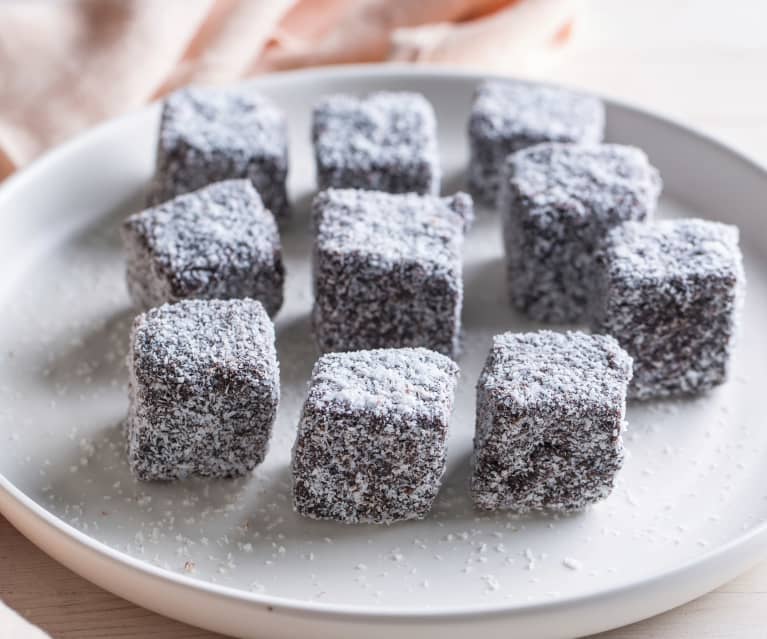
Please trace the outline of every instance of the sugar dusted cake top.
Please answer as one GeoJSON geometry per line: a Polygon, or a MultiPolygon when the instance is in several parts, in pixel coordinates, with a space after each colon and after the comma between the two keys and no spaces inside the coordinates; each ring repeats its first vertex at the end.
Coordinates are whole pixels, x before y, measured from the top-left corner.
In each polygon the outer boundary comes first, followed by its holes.
{"type": "Polygon", "coordinates": [[[562,333],[544,330],[530,333],[504,333],[494,337],[493,346],[481,377],[482,387],[501,393],[504,399],[521,406],[547,404],[588,406],[594,403],[621,402],[632,371],[631,359],[612,337],[575,332],[562,333]]]}
{"type": "Polygon", "coordinates": [[[362,98],[344,94],[338,94],[324,97],[315,105],[313,115],[313,136],[318,156],[326,166],[339,166],[350,164],[361,167],[400,165],[410,165],[425,156],[436,157],[436,121],[431,104],[421,94],[408,92],[382,92],[374,92],[362,98]]]}
{"type": "Polygon", "coordinates": [[[385,261],[411,260],[450,267],[459,264],[465,225],[474,217],[470,197],[462,193],[446,198],[413,194],[391,194],[373,191],[349,189],[330,189],[319,193],[314,202],[313,211],[318,247],[323,250],[346,253],[360,252],[378,257],[385,261]]]}
{"type": "Polygon", "coordinates": [[[528,202],[527,215],[543,224],[549,224],[552,206],[560,216],[576,219],[590,213],[602,217],[625,216],[638,209],[653,211],[662,183],[658,172],[649,162],[645,153],[636,147],[614,144],[586,145],[544,143],[516,152],[508,158],[507,177],[514,193],[528,202]]]}
{"type": "Polygon", "coordinates": [[[134,320],[131,339],[134,362],[133,368],[139,375],[143,370],[148,376],[157,375],[157,370],[162,370],[161,379],[168,380],[168,371],[174,371],[178,384],[207,378],[216,371],[229,375],[241,373],[246,378],[259,370],[264,371],[264,378],[269,378],[276,363],[273,325],[260,303],[249,299],[231,300],[187,300],[154,308],[140,315],[134,320]],[[201,371],[205,372],[201,379],[201,371]]]}
{"type": "Polygon", "coordinates": [[[477,87],[470,124],[473,133],[482,138],[491,139],[499,137],[528,139],[532,143],[544,140],[593,143],[601,141],[604,127],[604,106],[598,98],[559,88],[506,81],[487,81],[477,87]]]}
{"type": "Polygon", "coordinates": [[[345,410],[364,410],[379,414],[413,415],[448,414],[452,405],[452,396],[458,374],[458,366],[449,358],[424,348],[402,348],[398,349],[383,349],[326,354],[315,364],[308,402],[319,407],[332,407],[345,410]]]}
{"type": "Polygon", "coordinates": [[[628,222],[617,227],[608,234],[605,249],[610,271],[626,282],[656,281],[665,277],[703,276],[736,277],[742,268],[740,253],[738,248],[739,232],[736,226],[690,218],[659,221],[651,225],[628,222]]]}
{"type": "Polygon", "coordinates": [[[179,139],[207,155],[218,149],[239,150],[249,155],[255,152],[260,157],[283,158],[286,152],[286,118],[272,101],[246,86],[229,87],[188,87],[172,93],[165,99],[160,134],[161,144],[172,147],[179,139]]]}

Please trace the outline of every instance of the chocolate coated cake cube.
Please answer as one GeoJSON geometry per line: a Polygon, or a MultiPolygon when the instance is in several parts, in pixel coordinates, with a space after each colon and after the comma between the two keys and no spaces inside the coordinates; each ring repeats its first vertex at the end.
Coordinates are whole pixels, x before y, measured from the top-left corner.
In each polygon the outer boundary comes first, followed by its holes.
{"type": "Polygon", "coordinates": [[[324,97],[314,108],[312,129],[319,189],[336,188],[352,188],[376,190],[394,193],[414,192],[424,194],[438,194],[440,186],[440,171],[437,142],[436,119],[431,105],[421,94],[405,92],[376,92],[361,98],[343,94],[324,97]]]}
{"type": "Polygon", "coordinates": [[[346,189],[330,189],[317,195],[313,204],[315,239],[313,271],[314,290],[313,325],[318,346],[322,352],[380,348],[425,347],[450,356],[458,354],[460,340],[461,312],[463,300],[462,251],[465,228],[474,216],[471,198],[462,192],[447,198],[346,189]]]}
{"type": "Polygon", "coordinates": [[[605,119],[604,106],[598,98],[559,88],[507,81],[489,81],[481,84],[476,90],[468,127],[470,150],[469,178],[470,190],[476,201],[489,206],[495,206],[506,159],[509,154],[527,147],[546,142],[562,142],[592,144],[602,142],[605,119]]]}
{"type": "Polygon", "coordinates": [[[597,261],[597,280],[592,322],[594,330],[611,334],[634,359],[634,376],[629,391],[629,396],[640,399],[695,394],[707,390],[726,381],[738,318],[745,291],[745,281],[736,226],[694,219],[663,220],[651,225],[628,223],[611,230],[597,261]]]}
{"type": "Polygon", "coordinates": [[[261,301],[269,314],[275,314],[283,303],[284,271],[279,233],[273,215],[265,209],[258,194],[248,180],[230,180],[212,184],[197,191],[179,196],[162,204],[131,216],[124,222],[122,232],[127,258],[127,282],[129,291],[137,306],[145,308],[189,298],[208,299],[253,298],[261,301]]]}
{"type": "Polygon", "coordinates": [[[286,179],[288,168],[287,122],[283,112],[270,100],[246,86],[229,87],[189,87],[170,94],[163,103],[157,150],[156,173],[150,188],[148,203],[153,205],[218,181],[243,178],[251,181],[267,207],[279,222],[288,215],[289,207],[286,190],[286,179]]]}
{"type": "Polygon", "coordinates": [[[302,515],[317,519],[330,519],[348,523],[390,523],[401,520],[422,518],[428,513],[438,492],[446,461],[446,440],[458,368],[450,359],[426,349],[403,348],[327,354],[321,357],[314,367],[311,384],[299,425],[292,461],[295,509],[302,515]]]}
{"type": "Polygon", "coordinates": [[[609,229],[627,220],[645,220],[654,214],[661,187],[658,171],[649,163],[643,151],[633,147],[611,144],[586,146],[570,144],[546,143],[519,151],[509,157],[499,199],[499,205],[503,222],[509,292],[512,303],[532,319],[554,322],[576,322],[585,318],[593,285],[593,253],[609,229]]]}
{"type": "Polygon", "coordinates": [[[229,477],[245,474],[262,461],[266,453],[279,399],[279,369],[275,350],[273,325],[259,301],[245,300],[189,300],[152,309],[138,316],[133,322],[128,359],[129,376],[128,457],[131,470],[141,480],[162,480],[181,479],[193,474],[214,477],[229,477]]]}
{"type": "Polygon", "coordinates": [[[631,359],[611,337],[574,332],[564,333],[542,331],[533,333],[505,333],[496,337],[477,385],[477,415],[470,491],[477,508],[488,510],[509,509],[518,512],[546,510],[564,512],[576,511],[609,496],[625,457],[621,432],[624,428],[627,385],[631,377],[631,359]]]}

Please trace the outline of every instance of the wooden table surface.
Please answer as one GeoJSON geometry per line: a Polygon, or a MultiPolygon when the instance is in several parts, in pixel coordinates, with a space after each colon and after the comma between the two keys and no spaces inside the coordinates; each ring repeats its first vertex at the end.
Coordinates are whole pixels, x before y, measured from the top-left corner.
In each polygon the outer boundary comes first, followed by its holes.
{"type": "MultiPolygon", "coordinates": [[[[554,69],[549,69],[543,77],[575,86],[580,86],[650,108],[704,130],[767,165],[767,2],[763,0],[641,0],[592,0],[586,7],[571,49],[554,69]]],[[[58,639],[107,637],[211,639],[217,635],[189,627],[141,609],[94,586],[48,558],[0,517],[0,599],[58,639]]],[[[716,639],[767,638],[767,564],[763,564],[747,574],[693,602],[652,619],[600,635],[598,639],[716,639]]]]}

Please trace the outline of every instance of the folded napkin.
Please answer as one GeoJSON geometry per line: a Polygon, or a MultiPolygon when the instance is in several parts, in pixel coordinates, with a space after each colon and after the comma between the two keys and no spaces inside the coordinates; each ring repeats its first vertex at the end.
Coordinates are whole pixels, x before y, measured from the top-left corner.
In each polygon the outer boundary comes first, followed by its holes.
{"type": "Polygon", "coordinates": [[[202,0],[73,0],[65,2],[28,2],[24,0],[0,1],[0,179],[52,146],[95,123],[131,109],[188,83],[223,83],[270,71],[339,63],[392,61],[470,66],[485,70],[528,74],[567,38],[578,0],[202,0]]]}

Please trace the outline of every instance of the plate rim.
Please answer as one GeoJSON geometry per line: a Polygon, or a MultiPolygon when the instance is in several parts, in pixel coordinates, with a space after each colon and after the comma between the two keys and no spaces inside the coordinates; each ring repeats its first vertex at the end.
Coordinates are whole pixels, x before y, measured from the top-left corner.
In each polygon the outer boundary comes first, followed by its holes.
{"type": "MultiPolygon", "coordinates": [[[[667,571],[634,580],[616,587],[603,588],[587,593],[531,603],[507,602],[442,609],[408,609],[386,606],[314,602],[248,591],[186,576],[151,564],[119,550],[82,532],[40,505],[15,485],[0,470],[0,512],[15,528],[19,518],[15,509],[21,509],[57,534],[77,543],[83,551],[95,553],[103,558],[152,578],[233,601],[301,615],[318,615],[329,618],[363,621],[387,620],[418,621],[436,621],[550,613],[564,609],[580,609],[605,599],[649,592],[665,583],[683,579],[735,555],[737,550],[751,545],[757,549],[750,558],[739,563],[743,571],[767,555],[767,521],[755,526],[704,554],[667,571]]],[[[371,63],[333,66],[282,72],[243,80],[246,84],[266,86],[332,79],[348,80],[378,78],[403,78],[485,80],[513,80],[542,86],[568,86],[561,84],[451,67],[428,68],[396,63],[392,64],[371,63]]],[[[93,127],[46,152],[27,166],[0,183],[0,211],[14,191],[33,181],[51,165],[63,160],[131,121],[147,117],[158,106],[156,101],[93,127]]],[[[684,124],[671,117],[604,95],[577,88],[573,90],[597,95],[610,107],[651,121],[656,125],[672,128],[717,149],[767,182],[767,168],[754,158],[711,135],[684,124]]],[[[70,562],[60,561],[76,573],[83,574],[70,562]]],[[[44,552],[50,555],[49,550],[37,545],[44,552]]],[[[666,609],[679,605],[673,602],[666,609]]]]}

